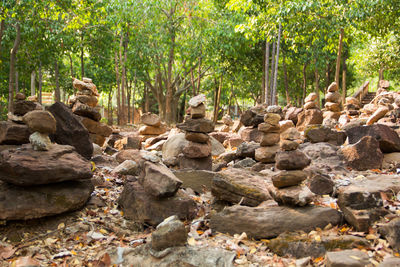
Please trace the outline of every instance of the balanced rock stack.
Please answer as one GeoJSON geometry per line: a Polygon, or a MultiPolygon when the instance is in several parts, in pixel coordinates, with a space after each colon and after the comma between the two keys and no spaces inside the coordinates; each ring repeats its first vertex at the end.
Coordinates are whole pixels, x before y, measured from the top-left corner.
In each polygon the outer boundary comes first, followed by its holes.
{"type": "Polygon", "coordinates": [[[313,199],[313,194],[307,186],[300,184],[306,179],[308,175],[303,169],[309,165],[311,161],[305,154],[297,149],[299,145],[294,139],[298,137],[294,136],[287,135],[281,140],[280,145],[281,150],[276,155],[276,168],[282,171],[271,178],[274,186],[270,186],[269,189],[270,193],[274,200],[280,204],[294,206],[304,206],[310,203],[313,199]]]}
{"type": "Polygon", "coordinates": [[[360,103],[358,99],[353,97],[347,97],[345,100],[345,109],[347,114],[351,116],[355,116],[360,114],[359,110],[360,108],[360,103]]]}
{"type": "Polygon", "coordinates": [[[324,114],[324,118],[328,118],[336,120],[338,120],[341,114],[341,106],[340,108],[341,100],[341,96],[338,92],[338,86],[335,81],[331,83],[327,90],[328,93],[326,94],[325,99],[326,100],[325,105],[326,112],[324,114]]]}
{"type": "Polygon", "coordinates": [[[107,137],[112,133],[112,129],[106,125],[100,122],[101,115],[97,106],[99,93],[98,94],[96,85],[88,78],[83,78],[82,81],[75,79],[73,81],[73,87],[79,91],[75,95],[69,99],[70,107],[72,108],[72,112],[80,117],[81,123],[85,126],[89,133],[90,138],[92,142],[102,147],[107,137]]]}
{"type": "Polygon", "coordinates": [[[227,114],[226,114],[222,117],[222,121],[224,124],[222,128],[221,126],[220,132],[228,132],[230,131],[230,127],[234,124],[232,118],[227,114]]]}
{"type": "Polygon", "coordinates": [[[304,110],[299,113],[298,112],[296,128],[300,131],[304,131],[305,127],[311,124],[321,124],[323,120],[322,112],[321,111],[318,107],[315,101],[318,97],[316,93],[310,93],[305,99],[305,101],[304,110]]]}
{"type": "Polygon", "coordinates": [[[263,133],[260,144],[260,147],[255,150],[255,160],[265,163],[275,163],[275,155],[279,148],[278,144],[280,140],[280,126],[279,122],[281,118],[280,114],[270,112],[264,115],[264,122],[258,125],[258,130],[263,133]]]}
{"type": "Polygon", "coordinates": [[[179,164],[181,169],[185,169],[185,168],[210,170],[212,169],[211,142],[208,133],[214,132],[214,124],[211,120],[204,118],[206,109],[204,102],[206,99],[203,94],[196,96],[189,100],[189,105],[190,117],[187,117],[184,122],[177,125],[177,127],[185,132],[185,139],[190,142],[183,148],[183,154],[179,155],[179,164]]]}
{"type": "Polygon", "coordinates": [[[51,147],[51,141],[48,134],[52,134],[56,132],[56,121],[54,117],[50,112],[42,110],[35,110],[25,114],[23,117],[23,122],[29,127],[30,132],[34,132],[29,136],[29,140],[32,146],[33,150],[40,151],[48,151],[51,147]]]}
{"type": "Polygon", "coordinates": [[[144,113],[141,117],[141,123],[146,124],[139,129],[139,134],[143,136],[144,141],[148,138],[154,137],[164,133],[167,131],[166,126],[166,125],[162,123],[160,118],[158,115],[147,112],[149,113],[144,113]]]}

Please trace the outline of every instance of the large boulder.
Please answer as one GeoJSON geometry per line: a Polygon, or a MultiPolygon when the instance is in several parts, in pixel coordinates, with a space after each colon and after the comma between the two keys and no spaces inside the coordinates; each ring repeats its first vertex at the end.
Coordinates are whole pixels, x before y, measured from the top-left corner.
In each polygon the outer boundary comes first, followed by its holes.
{"type": "Polygon", "coordinates": [[[35,151],[29,143],[17,149],[6,150],[0,153],[0,179],[13,184],[26,186],[29,185],[34,185],[54,183],[64,181],[92,178],[91,163],[76,153],[74,147],[54,144],[49,151],[35,151]]]}
{"type": "Polygon", "coordinates": [[[30,133],[29,128],[25,125],[23,125],[7,121],[1,121],[0,124],[0,144],[3,145],[18,145],[22,144],[29,143],[29,139],[30,133]]]}
{"type": "Polygon", "coordinates": [[[76,151],[84,157],[90,159],[93,153],[93,146],[90,140],[88,131],[76,117],[66,105],[60,102],[57,102],[48,108],[48,111],[52,113],[57,122],[56,130],[55,134],[50,135],[51,140],[59,144],[66,145],[70,145],[75,147],[76,151]]]}
{"type": "Polygon", "coordinates": [[[29,128],[32,132],[38,132],[47,134],[51,134],[56,132],[56,121],[52,114],[50,112],[42,110],[35,110],[25,114],[23,117],[23,121],[29,128]]]}
{"type": "Polygon", "coordinates": [[[271,199],[267,189],[268,183],[268,179],[263,175],[242,169],[228,169],[217,173],[214,177],[212,184],[212,193],[217,199],[226,201],[230,203],[236,204],[240,202],[244,205],[249,206],[256,206],[265,201],[271,199]]]}
{"type": "Polygon", "coordinates": [[[211,215],[210,225],[212,230],[233,235],[245,232],[249,238],[262,239],[266,239],[275,237],[285,232],[301,230],[307,232],[312,230],[318,227],[323,228],[329,224],[334,225],[338,225],[341,221],[342,217],[339,211],[327,207],[311,206],[297,208],[293,208],[281,206],[261,207],[249,207],[236,205],[231,207],[225,208],[222,212],[211,215]]]}
{"type": "Polygon", "coordinates": [[[0,182],[0,211],[1,209],[0,218],[2,220],[24,220],[38,218],[55,215],[81,208],[88,200],[94,188],[90,180],[84,181],[70,181],[45,185],[41,185],[25,187],[21,187],[6,183],[0,182]]]}
{"type": "Polygon", "coordinates": [[[341,149],[345,159],[347,165],[352,168],[359,170],[377,169],[381,168],[383,160],[383,155],[379,147],[379,143],[374,137],[368,136],[363,136],[356,144],[348,145],[341,149]]]}
{"type": "Polygon", "coordinates": [[[192,199],[182,190],[178,190],[177,194],[171,197],[160,199],[158,199],[148,194],[140,184],[136,181],[128,181],[124,184],[124,189],[118,201],[119,205],[121,206],[124,213],[124,216],[137,222],[150,224],[151,225],[157,225],[170,216],[177,215],[180,220],[192,220],[195,216],[197,212],[197,207],[196,202],[192,199]]]}
{"type": "Polygon", "coordinates": [[[396,152],[400,151],[400,138],[396,132],[388,126],[381,124],[375,124],[367,126],[359,126],[353,127],[349,129],[346,129],[346,133],[348,137],[349,144],[354,144],[358,142],[362,137],[367,136],[375,137],[374,138],[379,141],[379,146],[382,152],[385,153],[396,152]]]}

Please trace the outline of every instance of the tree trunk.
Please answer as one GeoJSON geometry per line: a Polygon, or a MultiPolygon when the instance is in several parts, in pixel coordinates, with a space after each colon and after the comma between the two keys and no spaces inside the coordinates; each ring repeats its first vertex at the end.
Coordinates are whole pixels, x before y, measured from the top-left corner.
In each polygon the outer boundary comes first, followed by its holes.
{"type": "Polygon", "coordinates": [[[56,102],[60,102],[61,100],[60,92],[59,79],[59,69],[57,59],[55,62],[55,80],[56,84],[55,93],[55,98],[56,102]]]}
{"type": "Polygon", "coordinates": [[[326,66],[325,78],[325,82],[324,95],[328,94],[327,93],[327,90],[330,84],[330,74],[331,74],[329,62],[328,62],[326,66]]]}
{"type": "Polygon", "coordinates": [[[135,98],[137,87],[137,80],[136,71],[135,69],[134,81],[134,85],[132,95],[132,124],[136,123],[135,122],[135,98]]]}
{"type": "Polygon", "coordinates": [[[273,93],[272,104],[275,105],[277,104],[277,80],[278,72],[279,54],[280,47],[281,31],[281,23],[279,23],[278,39],[277,44],[277,48],[275,64],[274,77],[273,93]]]}
{"type": "Polygon", "coordinates": [[[271,81],[270,79],[269,92],[269,98],[268,102],[270,106],[272,103],[272,95],[274,75],[274,67],[273,67],[275,64],[275,56],[276,46],[276,42],[274,42],[273,45],[272,52],[272,56],[271,54],[272,59],[270,75],[271,81]]]}
{"type": "Polygon", "coordinates": [[[38,100],[41,105],[42,103],[42,64],[40,60],[39,62],[38,79],[39,79],[38,82],[38,100]]]}
{"type": "Polygon", "coordinates": [[[0,57],[1,59],[2,49],[2,37],[4,32],[5,26],[5,19],[2,19],[0,22],[0,57]]]}
{"type": "Polygon", "coordinates": [[[36,95],[35,88],[35,79],[36,73],[35,75],[35,70],[32,70],[31,75],[31,96],[35,96],[36,95]]]}
{"type": "Polygon", "coordinates": [[[265,83],[266,79],[265,74],[266,76],[266,69],[265,71],[266,65],[266,59],[267,55],[266,53],[266,49],[263,49],[262,70],[262,75],[261,92],[261,103],[265,103],[266,101],[265,94],[266,96],[266,88],[265,83]]]}
{"type": "Polygon", "coordinates": [[[116,50],[115,53],[115,58],[114,56],[115,62],[115,69],[117,88],[117,124],[120,125],[121,125],[121,104],[120,102],[121,98],[120,93],[121,95],[120,88],[120,79],[118,63],[118,55],[116,50]]]}
{"type": "Polygon", "coordinates": [[[385,66],[381,65],[379,71],[379,76],[378,80],[377,89],[381,88],[380,87],[380,81],[383,80],[384,80],[384,67],[385,66]]]}
{"type": "Polygon", "coordinates": [[[120,65],[122,69],[121,80],[121,97],[122,95],[121,104],[121,112],[120,110],[121,118],[121,125],[125,125],[127,121],[126,112],[126,87],[125,89],[126,71],[127,49],[127,43],[124,38],[125,37],[122,33],[121,35],[120,50],[120,65]],[[122,54],[122,50],[123,52],[123,57],[122,54]]]}
{"type": "Polygon", "coordinates": [[[18,93],[19,93],[19,74],[17,70],[15,73],[15,92],[18,93]]]}
{"type": "Polygon", "coordinates": [[[214,108],[213,119],[214,123],[216,123],[218,118],[218,114],[220,101],[221,92],[223,79],[223,75],[221,73],[220,81],[218,87],[215,88],[217,89],[215,95],[214,108]]]}
{"type": "Polygon", "coordinates": [[[286,64],[285,56],[282,52],[283,62],[284,79],[285,90],[286,96],[286,102],[288,106],[290,103],[289,87],[288,82],[288,77],[287,73],[286,64]]]}
{"type": "Polygon", "coordinates": [[[131,123],[131,101],[130,103],[131,95],[131,86],[129,86],[129,83],[127,78],[126,80],[127,97],[127,122],[130,123],[131,123]]]}
{"type": "Polygon", "coordinates": [[[108,116],[107,121],[108,119],[108,125],[113,125],[113,117],[112,100],[112,90],[110,90],[108,94],[108,106],[107,108],[108,112],[108,116]]]}
{"type": "MultiPolygon", "coordinates": [[[[72,56],[69,54],[68,54],[70,62],[70,72],[71,78],[74,78],[73,63],[72,56]]],[[[74,92],[75,95],[76,93],[76,88],[73,88],[74,92]]]]}
{"type": "Polygon", "coordinates": [[[307,67],[308,63],[306,63],[308,62],[304,63],[303,68],[303,93],[301,101],[301,105],[304,105],[304,101],[306,97],[307,92],[306,91],[307,86],[306,81],[307,81],[306,72],[307,67]]]}
{"type": "MultiPolygon", "coordinates": [[[[144,111],[143,111],[144,113],[149,112],[149,103],[148,88],[145,84],[144,86],[144,98],[145,100],[144,111]]],[[[159,110],[163,110],[163,107],[161,106],[160,105],[159,110]]]]}
{"type": "Polygon", "coordinates": [[[266,50],[265,55],[266,53],[265,62],[265,72],[264,77],[265,75],[265,80],[264,84],[265,88],[264,90],[265,94],[264,99],[265,97],[265,103],[268,105],[270,105],[269,98],[270,100],[269,83],[269,64],[270,44],[267,40],[266,42],[266,50]]]}
{"type": "Polygon", "coordinates": [[[173,109],[178,107],[173,107],[172,103],[173,101],[173,95],[172,74],[172,70],[174,62],[175,52],[175,33],[172,29],[171,36],[171,46],[169,52],[168,62],[167,73],[166,94],[165,101],[165,108],[166,122],[169,124],[173,122],[173,116],[174,114],[173,109]]]}
{"type": "Polygon", "coordinates": [[[321,108],[320,107],[320,101],[319,84],[319,74],[317,66],[317,60],[315,57],[315,73],[314,71],[315,75],[315,92],[317,96],[316,103],[317,101],[317,107],[321,108]]]}
{"type": "Polygon", "coordinates": [[[81,52],[80,56],[81,62],[81,79],[83,79],[84,75],[84,51],[83,42],[84,36],[83,38],[83,33],[81,33],[81,37],[80,52],[81,52]]]}
{"type": "Polygon", "coordinates": [[[15,89],[15,73],[16,71],[15,66],[18,49],[21,41],[20,26],[18,22],[15,27],[16,29],[16,38],[15,38],[13,47],[10,52],[10,63],[9,84],[9,91],[8,106],[8,110],[9,112],[13,112],[14,91],[15,89]]]}
{"type": "Polygon", "coordinates": [[[198,74],[198,81],[197,86],[196,95],[199,94],[200,90],[201,78],[201,73],[202,57],[202,53],[201,51],[199,59],[198,74]]]}
{"type": "Polygon", "coordinates": [[[343,59],[343,63],[342,80],[342,106],[343,104],[344,106],[347,93],[347,87],[346,83],[347,75],[347,69],[346,58],[343,59]]]}
{"type": "Polygon", "coordinates": [[[340,67],[341,59],[342,48],[343,44],[344,33],[344,29],[342,27],[340,30],[339,40],[338,49],[336,65],[335,80],[339,88],[340,67]]]}

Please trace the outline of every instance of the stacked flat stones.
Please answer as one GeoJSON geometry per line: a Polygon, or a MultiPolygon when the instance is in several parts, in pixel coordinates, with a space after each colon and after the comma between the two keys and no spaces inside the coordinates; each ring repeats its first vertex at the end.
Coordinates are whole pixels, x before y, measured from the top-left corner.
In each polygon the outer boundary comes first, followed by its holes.
{"type": "Polygon", "coordinates": [[[204,95],[198,95],[189,100],[189,106],[190,117],[186,117],[185,121],[177,125],[177,127],[185,132],[185,139],[190,142],[183,148],[183,153],[179,157],[180,168],[191,168],[202,169],[211,170],[212,166],[211,149],[211,142],[208,133],[214,131],[214,123],[210,120],[205,118],[206,107],[204,103],[206,99],[204,95]]]}
{"type": "Polygon", "coordinates": [[[306,179],[308,175],[303,169],[309,165],[311,161],[304,153],[298,150],[299,143],[295,141],[298,137],[297,134],[289,134],[291,129],[288,129],[282,137],[280,144],[280,150],[276,155],[276,168],[282,171],[272,177],[273,185],[275,187],[270,186],[269,190],[275,201],[276,201],[280,204],[292,206],[304,206],[310,203],[313,198],[313,193],[309,190],[307,186],[300,184],[306,179]]]}
{"type": "Polygon", "coordinates": [[[231,117],[227,114],[226,114],[222,117],[222,121],[224,125],[223,126],[222,128],[221,126],[220,132],[229,132],[230,130],[230,128],[234,123],[231,117]]]}
{"type": "Polygon", "coordinates": [[[275,163],[275,155],[279,148],[278,144],[280,140],[280,126],[279,122],[281,118],[280,114],[269,112],[264,115],[264,122],[258,125],[258,130],[263,133],[260,144],[261,147],[255,150],[255,159],[260,162],[267,163],[275,163]]]}
{"type": "Polygon", "coordinates": [[[43,110],[43,107],[39,103],[32,101],[26,100],[26,96],[22,93],[17,93],[15,97],[13,108],[13,113],[9,112],[8,115],[8,121],[0,121],[0,145],[19,145],[29,143],[29,137],[32,132],[29,129],[25,124],[23,120],[23,116],[28,113],[35,110],[43,110]]]}
{"type": "Polygon", "coordinates": [[[339,92],[338,94],[338,85],[334,82],[332,83],[331,83],[327,90],[328,93],[326,94],[325,98],[326,102],[325,103],[325,107],[326,111],[324,113],[324,119],[328,118],[338,120],[341,114],[341,105],[340,107],[341,101],[341,96],[339,92]]]}
{"type": "Polygon", "coordinates": [[[317,94],[315,93],[310,93],[305,99],[304,110],[299,113],[298,113],[296,126],[299,131],[304,131],[304,130],[308,125],[313,124],[321,124],[323,121],[322,111],[319,109],[315,101],[317,98],[317,94]]]}
{"type": "Polygon", "coordinates": [[[96,85],[92,81],[92,79],[83,77],[82,81],[74,78],[73,82],[73,86],[77,91],[76,95],[69,99],[69,103],[73,113],[79,116],[82,123],[88,131],[91,141],[102,147],[107,137],[112,133],[112,129],[106,125],[100,122],[101,116],[99,111],[99,107],[97,106],[99,93],[98,94],[96,85]]]}
{"type": "Polygon", "coordinates": [[[145,139],[152,137],[157,136],[166,132],[167,130],[165,124],[162,123],[160,118],[158,115],[147,112],[149,113],[144,113],[141,117],[141,121],[144,125],[139,130],[139,134],[144,136],[144,140],[145,139]]]}
{"type": "Polygon", "coordinates": [[[359,112],[360,106],[361,108],[360,102],[357,98],[351,97],[347,97],[345,101],[345,109],[347,114],[351,116],[355,116],[360,114],[360,110],[359,112]]]}
{"type": "Polygon", "coordinates": [[[84,205],[90,196],[93,189],[90,179],[92,175],[90,162],[77,153],[72,146],[52,144],[48,135],[56,132],[56,120],[50,112],[42,110],[35,110],[27,113],[23,116],[23,120],[32,134],[28,137],[31,144],[25,144],[15,149],[7,149],[0,153],[0,207],[0,220],[15,220],[37,218],[58,214],[79,208],[84,205]]]}
{"type": "Polygon", "coordinates": [[[315,100],[317,100],[317,94],[315,93],[310,93],[305,99],[304,109],[307,110],[312,109],[316,109],[317,107],[315,100]]]}

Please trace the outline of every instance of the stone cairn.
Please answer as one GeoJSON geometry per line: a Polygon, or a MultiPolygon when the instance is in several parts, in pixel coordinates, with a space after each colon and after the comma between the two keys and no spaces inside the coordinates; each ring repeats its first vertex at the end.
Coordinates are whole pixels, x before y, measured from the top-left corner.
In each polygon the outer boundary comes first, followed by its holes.
{"type": "Polygon", "coordinates": [[[83,77],[82,81],[74,78],[73,82],[73,86],[77,91],[76,95],[69,99],[69,103],[73,113],[79,116],[82,124],[85,126],[89,133],[90,138],[92,142],[100,146],[103,146],[107,137],[112,133],[112,129],[106,125],[100,122],[101,116],[99,111],[99,107],[97,106],[99,93],[98,94],[96,85],[92,81],[92,79],[83,77]]]}
{"type": "Polygon", "coordinates": [[[310,93],[305,99],[305,101],[304,110],[299,113],[298,112],[297,122],[296,126],[299,131],[304,131],[305,127],[311,124],[322,124],[323,120],[322,112],[321,111],[318,107],[315,101],[317,98],[317,94],[315,93],[310,93]]]}
{"type": "Polygon", "coordinates": [[[160,117],[158,115],[147,112],[149,113],[144,113],[141,117],[141,121],[144,125],[139,130],[139,134],[143,136],[143,141],[147,140],[146,139],[160,135],[166,132],[167,130],[166,126],[163,122],[162,124],[160,117]]]}
{"type": "Polygon", "coordinates": [[[21,220],[36,218],[58,214],[82,207],[89,198],[93,189],[90,179],[92,175],[90,162],[77,153],[73,147],[51,143],[48,135],[56,132],[57,121],[50,112],[42,110],[33,110],[25,114],[22,119],[28,129],[29,139],[30,144],[24,144],[20,147],[3,150],[0,154],[0,196],[1,220],[21,220]]]}
{"type": "Polygon", "coordinates": [[[196,96],[189,100],[189,106],[190,117],[187,115],[184,122],[177,125],[177,127],[185,132],[185,139],[190,142],[183,148],[183,154],[179,155],[179,164],[181,169],[186,168],[212,170],[211,143],[208,133],[214,131],[214,123],[210,120],[205,118],[206,107],[204,103],[206,99],[202,93],[201,95],[196,96]]]}
{"type": "Polygon", "coordinates": [[[345,104],[344,108],[347,114],[347,115],[352,116],[356,116],[360,114],[360,112],[359,110],[361,106],[359,101],[357,98],[351,97],[347,97],[345,100],[345,104]]]}
{"type": "Polygon", "coordinates": [[[232,129],[230,128],[234,123],[231,117],[227,114],[226,114],[222,117],[222,121],[224,125],[223,126],[222,128],[221,126],[220,132],[228,132],[232,129]]]}
{"type": "Polygon", "coordinates": [[[326,91],[328,92],[325,97],[326,102],[325,103],[325,107],[326,111],[324,113],[324,119],[328,119],[326,118],[332,119],[337,121],[339,118],[341,114],[341,96],[338,92],[338,87],[336,83],[337,82],[332,82],[326,91]]]}
{"type": "Polygon", "coordinates": [[[269,186],[270,193],[274,200],[280,204],[292,206],[304,206],[310,203],[313,199],[313,194],[307,186],[300,184],[306,179],[308,175],[303,169],[309,165],[311,161],[304,153],[298,150],[299,143],[295,141],[299,138],[297,130],[293,128],[292,132],[289,128],[282,136],[280,144],[280,150],[276,155],[276,168],[282,171],[272,177],[273,186],[269,186]]]}
{"type": "Polygon", "coordinates": [[[258,130],[263,133],[260,144],[261,147],[255,150],[255,159],[263,163],[275,163],[275,155],[279,148],[278,144],[280,140],[280,126],[279,122],[281,118],[280,114],[269,112],[264,115],[264,122],[258,125],[258,130]]]}

